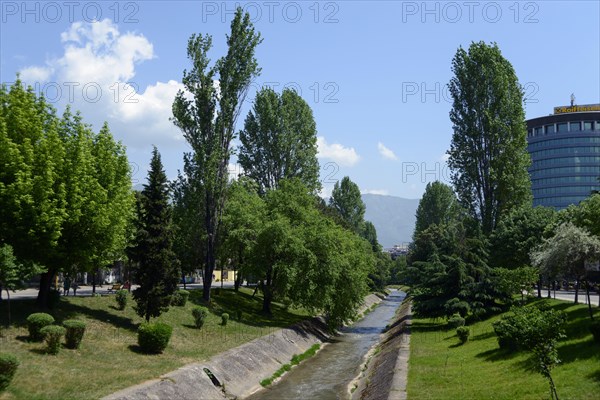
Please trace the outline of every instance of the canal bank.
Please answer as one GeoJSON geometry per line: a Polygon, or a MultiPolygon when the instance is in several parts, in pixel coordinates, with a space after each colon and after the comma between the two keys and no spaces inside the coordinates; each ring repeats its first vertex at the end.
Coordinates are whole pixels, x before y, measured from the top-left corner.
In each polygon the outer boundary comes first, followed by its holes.
{"type": "MultiPolygon", "coordinates": [[[[315,344],[327,343],[331,338],[323,319],[314,318],[284,329],[281,329],[215,356],[204,362],[191,364],[153,380],[122,390],[103,398],[107,400],[144,399],[207,399],[214,400],[235,398],[240,399],[246,398],[261,388],[260,381],[270,376],[284,364],[289,362],[293,355],[303,353],[315,344]]],[[[357,313],[364,313],[383,300],[376,295],[372,294],[366,297],[363,305],[357,313]]]]}
{"type": "Polygon", "coordinates": [[[302,400],[309,399],[314,400],[347,399],[351,397],[350,389],[356,377],[360,375],[362,367],[370,350],[382,339],[382,332],[388,324],[395,324],[394,317],[404,298],[404,293],[395,290],[377,306],[373,308],[364,318],[349,326],[340,329],[340,335],[333,337],[327,345],[312,358],[307,360],[287,373],[277,384],[261,390],[250,397],[246,400],[302,400]]]}
{"type": "Polygon", "coordinates": [[[370,353],[359,378],[355,380],[351,389],[352,395],[352,400],[405,400],[408,372],[408,363],[410,352],[410,325],[412,316],[410,299],[405,299],[383,335],[381,341],[370,353]]]}

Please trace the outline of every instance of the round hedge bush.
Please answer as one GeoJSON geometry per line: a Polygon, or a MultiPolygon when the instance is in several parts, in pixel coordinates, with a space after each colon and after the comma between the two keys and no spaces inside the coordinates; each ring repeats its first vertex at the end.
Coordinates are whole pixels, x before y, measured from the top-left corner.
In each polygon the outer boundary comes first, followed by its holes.
{"type": "Polygon", "coordinates": [[[16,372],[19,365],[18,359],[14,356],[10,354],[6,354],[0,353],[0,392],[4,391],[8,386],[12,380],[16,372]]]}
{"type": "Polygon", "coordinates": [[[455,329],[461,326],[465,326],[465,319],[458,313],[453,314],[448,320],[448,326],[453,329],[455,329]]]}
{"type": "Polygon", "coordinates": [[[66,347],[70,349],[78,349],[80,346],[86,328],[86,324],[82,321],[78,320],[65,320],[63,325],[66,329],[65,340],[66,338],[66,347]]]}
{"type": "Polygon", "coordinates": [[[27,324],[29,332],[29,336],[30,340],[35,341],[42,341],[45,337],[40,333],[41,329],[45,327],[53,324],[55,320],[52,316],[46,313],[34,313],[29,315],[27,319],[27,324]]]}
{"type": "Polygon", "coordinates": [[[201,328],[205,322],[206,319],[208,315],[208,310],[207,308],[198,306],[199,307],[194,307],[192,310],[192,314],[194,318],[196,328],[201,328]]]}
{"type": "Polygon", "coordinates": [[[40,332],[44,337],[47,346],[46,351],[50,354],[55,355],[59,353],[62,339],[66,332],[66,330],[64,327],[56,325],[49,325],[41,329],[40,332]]]}
{"type": "Polygon", "coordinates": [[[459,326],[456,331],[460,341],[463,344],[467,342],[469,338],[470,334],[470,328],[465,326],[459,326]]]}
{"type": "Polygon", "coordinates": [[[118,290],[116,293],[115,299],[117,303],[117,307],[119,310],[123,310],[126,308],[128,301],[128,291],[126,290],[118,290]]]}
{"type": "Polygon", "coordinates": [[[222,322],[220,323],[224,326],[226,326],[228,322],[229,318],[229,314],[227,313],[223,313],[221,316],[222,322]]]}
{"type": "Polygon", "coordinates": [[[143,352],[148,353],[162,353],[168,344],[173,330],[170,325],[158,322],[156,323],[143,323],[138,329],[138,343],[143,352]]]}
{"type": "Polygon", "coordinates": [[[189,291],[181,289],[174,292],[172,299],[171,304],[175,306],[185,306],[188,300],[190,293],[189,291]]]}

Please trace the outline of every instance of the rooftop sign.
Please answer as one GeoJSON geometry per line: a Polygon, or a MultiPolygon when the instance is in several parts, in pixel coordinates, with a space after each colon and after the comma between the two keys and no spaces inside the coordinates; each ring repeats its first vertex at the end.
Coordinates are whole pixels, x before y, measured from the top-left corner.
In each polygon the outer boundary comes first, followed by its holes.
{"type": "Polygon", "coordinates": [[[580,112],[589,112],[600,111],[600,104],[590,104],[586,105],[578,105],[564,106],[554,107],[554,114],[560,114],[580,112]]]}

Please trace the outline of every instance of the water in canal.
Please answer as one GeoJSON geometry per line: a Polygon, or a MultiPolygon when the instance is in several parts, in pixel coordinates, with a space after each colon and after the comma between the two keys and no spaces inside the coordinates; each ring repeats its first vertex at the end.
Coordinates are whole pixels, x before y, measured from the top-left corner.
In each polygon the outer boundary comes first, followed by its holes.
{"type": "Polygon", "coordinates": [[[404,298],[405,294],[395,290],[364,318],[351,326],[341,329],[342,334],[334,338],[332,343],[327,345],[313,357],[303,362],[289,372],[276,384],[251,396],[248,400],[308,400],[348,399],[347,385],[360,373],[360,366],[365,355],[372,346],[377,343],[379,336],[392,317],[404,298]]]}

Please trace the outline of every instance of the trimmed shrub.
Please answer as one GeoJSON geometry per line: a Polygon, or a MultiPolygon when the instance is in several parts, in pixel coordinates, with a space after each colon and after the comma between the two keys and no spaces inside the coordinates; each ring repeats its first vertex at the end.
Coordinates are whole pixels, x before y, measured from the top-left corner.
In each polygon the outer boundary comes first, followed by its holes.
{"type": "Polygon", "coordinates": [[[116,293],[115,299],[117,303],[118,307],[119,310],[123,310],[126,308],[128,301],[129,296],[128,295],[128,291],[126,290],[118,290],[116,293]]]}
{"type": "Polygon", "coordinates": [[[593,336],[595,342],[600,343],[600,321],[595,321],[590,324],[589,328],[593,336]]]}
{"type": "Polygon", "coordinates": [[[190,293],[189,291],[181,289],[174,292],[172,299],[171,304],[175,306],[185,306],[188,300],[190,293]]]}
{"type": "Polygon", "coordinates": [[[27,324],[29,332],[29,336],[30,340],[35,341],[42,341],[45,337],[40,333],[41,329],[54,323],[54,318],[50,315],[46,313],[34,313],[29,315],[27,319],[27,324]]]}
{"type": "Polygon", "coordinates": [[[458,313],[454,313],[448,320],[448,324],[449,328],[454,329],[465,325],[465,319],[458,313]]]}
{"type": "Polygon", "coordinates": [[[66,332],[66,330],[64,327],[56,325],[49,325],[41,329],[40,332],[43,336],[47,346],[46,351],[50,354],[58,355],[60,348],[62,339],[66,332]]]}
{"type": "Polygon", "coordinates": [[[0,392],[4,391],[8,386],[12,380],[16,372],[19,365],[19,362],[17,358],[10,354],[4,354],[0,353],[0,392]]]}
{"type": "Polygon", "coordinates": [[[457,336],[458,336],[461,343],[463,344],[467,342],[470,335],[470,328],[465,326],[459,326],[456,330],[457,336]]]}
{"type": "Polygon", "coordinates": [[[65,340],[66,338],[66,347],[70,349],[77,349],[79,348],[86,328],[86,324],[82,321],[78,320],[64,320],[63,325],[66,329],[65,340]]]}
{"type": "Polygon", "coordinates": [[[243,311],[238,309],[237,311],[236,309],[236,317],[237,321],[241,321],[243,317],[243,311]]]}
{"type": "Polygon", "coordinates": [[[229,318],[229,314],[227,313],[223,313],[221,316],[222,322],[221,320],[221,325],[226,326],[228,322],[229,318]]]}
{"type": "Polygon", "coordinates": [[[173,330],[170,325],[158,322],[156,323],[143,323],[138,329],[138,343],[142,350],[147,353],[162,353],[168,344],[173,330]]]}
{"type": "Polygon", "coordinates": [[[203,325],[208,315],[208,310],[207,308],[198,306],[192,309],[192,314],[194,318],[196,328],[201,328],[203,325]]]}

